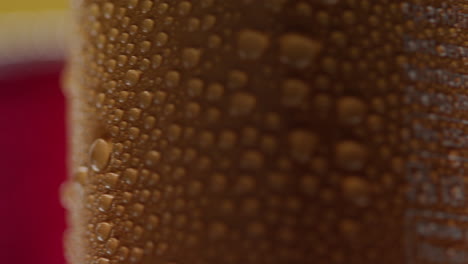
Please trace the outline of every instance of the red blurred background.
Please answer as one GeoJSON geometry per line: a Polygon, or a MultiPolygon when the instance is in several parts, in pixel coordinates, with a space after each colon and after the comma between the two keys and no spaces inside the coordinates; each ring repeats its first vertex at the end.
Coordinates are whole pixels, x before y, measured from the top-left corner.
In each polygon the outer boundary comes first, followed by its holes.
{"type": "Polygon", "coordinates": [[[66,155],[65,148],[66,144],[64,100],[60,87],[60,74],[63,68],[61,62],[44,62],[16,65],[0,66],[0,226],[0,263],[25,264],[61,264],[65,263],[63,255],[63,232],[65,227],[64,210],[60,203],[59,194],[59,188],[65,178],[66,172],[66,155]]]}

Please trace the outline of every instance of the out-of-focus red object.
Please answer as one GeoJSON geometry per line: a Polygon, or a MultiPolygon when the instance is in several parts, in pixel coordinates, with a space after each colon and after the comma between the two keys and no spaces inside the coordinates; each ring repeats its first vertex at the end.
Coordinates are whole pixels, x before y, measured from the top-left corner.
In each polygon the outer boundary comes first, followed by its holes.
{"type": "Polygon", "coordinates": [[[60,87],[60,75],[63,64],[56,62],[48,63],[30,63],[13,66],[0,66],[0,263],[23,264],[64,264],[63,249],[63,232],[65,227],[64,212],[59,199],[59,188],[66,176],[65,129],[65,121],[64,99],[60,87]]]}

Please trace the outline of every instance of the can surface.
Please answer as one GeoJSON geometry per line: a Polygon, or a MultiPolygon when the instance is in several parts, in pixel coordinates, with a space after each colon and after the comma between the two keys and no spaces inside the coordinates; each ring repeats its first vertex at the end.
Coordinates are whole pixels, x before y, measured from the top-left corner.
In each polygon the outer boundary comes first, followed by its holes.
{"type": "Polygon", "coordinates": [[[67,92],[70,104],[71,172],[67,195],[71,226],[68,236],[68,256],[71,263],[386,263],[463,263],[468,259],[466,241],[468,234],[465,187],[466,147],[465,90],[467,83],[467,13],[465,1],[407,1],[400,0],[358,1],[229,0],[169,1],[148,0],[107,1],[74,1],[76,30],[69,67],[67,92]]]}

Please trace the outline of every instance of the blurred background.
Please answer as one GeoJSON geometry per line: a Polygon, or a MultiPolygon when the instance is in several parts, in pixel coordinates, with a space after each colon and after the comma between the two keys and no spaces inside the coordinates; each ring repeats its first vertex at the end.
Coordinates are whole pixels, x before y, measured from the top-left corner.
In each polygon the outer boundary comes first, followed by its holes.
{"type": "Polygon", "coordinates": [[[65,34],[67,26],[66,1],[58,0],[0,0],[0,221],[0,263],[64,264],[62,240],[65,226],[64,211],[59,201],[59,187],[66,177],[65,126],[64,98],[60,88],[64,54],[65,34]]]}

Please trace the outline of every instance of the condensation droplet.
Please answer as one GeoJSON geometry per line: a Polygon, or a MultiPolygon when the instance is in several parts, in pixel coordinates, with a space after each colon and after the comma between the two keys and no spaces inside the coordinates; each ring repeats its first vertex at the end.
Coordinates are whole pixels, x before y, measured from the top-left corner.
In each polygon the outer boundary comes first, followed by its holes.
{"type": "Polygon", "coordinates": [[[343,219],[339,224],[339,228],[342,233],[347,236],[352,237],[356,236],[359,230],[359,226],[355,221],[348,219],[343,219]]]}
{"type": "Polygon", "coordinates": [[[226,235],[227,230],[227,226],[224,223],[220,222],[215,222],[211,224],[209,233],[212,238],[215,239],[219,239],[226,235]]]}
{"type": "Polygon", "coordinates": [[[143,204],[139,203],[134,204],[131,208],[131,214],[135,217],[140,217],[143,213],[145,208],[143,204]]]}
{"type": "Polygon", "coordinates": [[[103,139],[96,139],[90,147],[89,158],[91,166],[94,171],[98,172],[102,171],[107,168],[110,159],[112,148],[111,144],[106,141],[103,139]]]}
{"type": "Polygon", "coordinates": [[[300,80],[294,79],[289,79],[284,82],[282,87],[283,91],[282,102],[285,106],[294,107],[300,106],[302,103],[306,101],[309,90],[309,88],[307,84],[300,80]]]}
{"type": "Polygon", "coordinates": [[[106,188],[111,189],[115,188],[118,182],[119,176],[118,174],[114,173],[107,173],[103,175],[103,183],[106,188]]]}
{"type": "Polygon", "coordinates": [[[106,241],[109,237],[112,230],[112,226],[110,223],[104,222],[102,222],[97,224],[95,232],[96,232],[96,236],[99,241],[106,241]]]}
{"type": "Polygon", "coordinates": [[[160,32],[156,34],[155,39],[156,46],[161,47],[167,44],[169,37],[167,33],[163,32],[160,32]]]}
{"type": "Polygon", "coordinates": [[[256,104],[256,98],[252,95],[248,93],[243,92],[239,92],[234,94],[231,98],[230,114],[235,115],[235,116],[246,115],[252,112],[256,104]]]}
{"type": "Polygon", "coordinates": [[[108,239],[105,247],[107,255],[114,255],[116,252],[120,243],[121,242],[117,239],[115,238],[112,238],[108,239]]]}
{"type": "Polygon", "coordinates": [[[142,72],[138,70],[128,70],[126,74],[125,73],[124,81],[127,86],[132,87],[136,85],[139,82],[142,72]]]}
{"type": "Polygon", "coordinates": [[[219,83],[213,83],[209,85],[208,86],[206,90],[206,99],[210,101],[215,101],[219,100],[222,96],[224,92],[224,86],[219,83]]]}
{"type": "Polygon", "coordinates": [[[288,138],[291,149],[291,156],[295,159],[300,162],[305,162],[310,159],[311,155],[315,148],[318,141],[317,136],[311,132],[306,130],[295,130],[290,133],[288,138]]]}
{"type": "Polygon", "coordinates": [[[98,209],[103,212],[106,212],[110,210],[112,205],[113,199],[114,201],[114,197],[113,195],[105,194],[103,195],[101,195],[98,200],[98,209]]]}
{"type": "Polygon", "coordinates": [[[152,19],[144,19],[142,22],[141,26],[142,32],[146,33],[150,33],[153,30],[154,26],[154,20],[152,19]]]}
{"type": "Polygon", "coordinates": [[[105,18],[109,19],[113,16],[114,10],[114,4],[110,2],[106,2],[105,4],[104,2],[103,9],[103,13],[105,18]]]}
{"type": "Polygon", "coordinates": [[[147,152],[145,156],[145,163],[148,167],[152,168],[156,166],[161,158],[161,154],[157,151],[152,150],[152,151],[147,152]]]}
{"type": "Polygon", "coordinates": [[[289,33],[281,37],[279,41],[280,45],[280,57],[281,61],[287,64],[300,69],[305,68],[310,65],[312,61],[316,58],[320,51],[322,47],[321,43],[304,36],[297,34],[293,33],[289,33]]]}
{"type": "Polygon", "coordinates": [[[153,99],[153,95],[152,93],[147,91],[143,91],[138,94],[138,103],[141,108],[145,109],[149,107],[152,103],[153,99]]]}
{"type": "Polygon", "coordinates": [[[190,12],[192,8],[192,4],[188,1],[182,1],[184,2],[180,2],[178,6],[178,14],[181,16],[187,16],[190,12]]]}
{"type": "Polygon", "coordinates": [[[143,258],[143,249],[136,247],[131,249],[129,259],[131,263],[140,263],[143,258]]]}
{"type": "Polygon", "coordinates": [[[109,259],[105,258],[100,258],[98,259],[93,263],[98,264],[108,264],[110,263],[109,259]]]}
{"type": "Polygon", "coordinates": [[[366,148],[362,145],[356,142],[352,141],[344,141],[336,144],[336,161],[340,168],[351,171],[359,170],[363,168],[366,162],[367,157],[367,153],[366,148]]]}
{"type": "Polygon", "coordinates": [[[75,182],[77,182],[82,185],[85,185],[88,179],[88,168],[83,166],[80,166],[77,170],[75,174],[74,173],[74,178],[73,178],[75,182]]]}
{"type": "Polygon", "coordinates": [[[237,70],[233,70],[229,72],[228,77],[227,83],[228,87],[233,89],[237,89],[241,88],[245,86],[248,80],[248,78],[247,74],[241,71],[237,70]]]}
{"type": "Polygon", "coordinates": [[[259,169],[263,166],[264,158],[263,156],[260,152],[251,150],[247,151],[242,155],[240,163],[241,168],[248,169],[258,170],[259,169]]]}
{"type": "Polygon", "coordinates": [[[242,30],[238,36],[238,44],[239,54],[241,58],[251,60],[257,59],[263,55],[269,44],[269,39],[267,35],[261,32],[252,30],[242,30]]]}
{"type": "Polygon", "coordinates": [[[312,195],[316,193],[318,188],[318,179],[312,175],[306,175],[300,178],[300,187],[302,192],[308,195],[312,195]]]}
{"type": "Polygon", "coordinates": [[[124,170],[123,175],[123,179],[125,182],[126,183],[130,185],[134,185],[137,181],[138,177],[138,170],[137,170],[133,168],[128,168],[124,170]]]}
{"type": "Polygon", "coordinates": [[[194,67],[198,65],[199,61],[200,61],[201,51],[200,49],[190,48],[184,48],[182,52],[182,60],[184,67],[189,69],[194,67]]]}
{"type": "Polygon", "coordinates": [[[343,124],[348,125],[354,125],[358,124],[362,122],[365,116],[366,112],[366,105],[359,98],[349,96],[341,98],[337,101],[337,113],[339,121],[343,124]]]}
{"type": "Polygon", "coordinates": [[[179,72],[177,71],[168,71],[165,76],[166,84],[169,88],[173,88],[178,86],[180,82],[181,77],[179,72]]]}
{"type": "Polygon", "coordinates": [[[342,181],[342,186],[343,192],[346,198],[350,199],[351,201],[360,206],[365,206],[368,204],[369,200],[368,193],[369,195],[369,187],[366,181],[365,180],[355,176],[351,176],[344,178],[342,181]]]}

